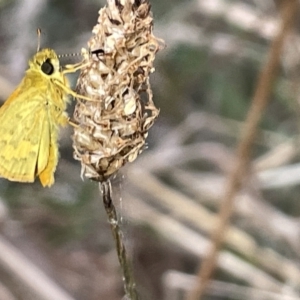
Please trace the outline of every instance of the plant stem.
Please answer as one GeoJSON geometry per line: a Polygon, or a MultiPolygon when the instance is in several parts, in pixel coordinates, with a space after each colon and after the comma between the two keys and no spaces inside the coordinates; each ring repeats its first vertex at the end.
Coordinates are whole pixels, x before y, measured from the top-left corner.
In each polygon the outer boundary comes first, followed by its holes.
{"type": "Polygon", "coordinates": [[[120,227],[118,218],[116,210],[112,200],[112,191],[111,184],[109,180],[99,183],[100,191],[102,192],[103,202],[108,218],[111,228],[112,234],[114,238],[116,245],[117,253],[122,272],[123,277],[124,287],[125,293],[128,299],[129,300],[139,300],[138,296],[135,285],[136,286],[132,271],[130,260],[128,259],[126,250],[125,245],[123,241],[123,235],[120,227]]]}

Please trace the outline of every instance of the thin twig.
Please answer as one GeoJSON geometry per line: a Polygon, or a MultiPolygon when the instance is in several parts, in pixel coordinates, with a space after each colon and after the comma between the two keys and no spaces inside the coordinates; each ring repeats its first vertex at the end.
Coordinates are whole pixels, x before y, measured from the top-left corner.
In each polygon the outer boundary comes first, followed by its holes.
{"type": "Polygon", "coordinates": [[[99,184],[100,190],[102,193],[103,198],[103,202],[108,218],[116,245],[117,253],[123,276],[124,287],[125,293],[129,300],[138,300],[138,295],[136,290],[134,278],[132,272],[131,264],[127,256],[125,245],[123,241],[123,235],[120,227],[116,210],[114,205],[112,201],[112,193],[111,184],[109,180],[99,184]]]}
{"type": "Polygon", "coordinates": [[[215,268],[219,250],[224,240],[225,235],[233,209],[234,198],[237,192],[240,188],[244,177],[248,170],[252,147],[256,134],[258,125],[264,110],[269,100],[272,84],[279,68],[280,60],[280,56],[282,52],[284,41],[292,25],[298,10],[298,4],[297,0],[287,0],[283,2],[282,19],[282,24],[278,34],[274,39],[269,52],[268,59],[258,78],[258,83],[246,121],[244,132],[237,150],[235,165],[228,179],[224,196],[219,213],[219,221],[212,238],[213,243],[206,259],[204,260],[198,273],[198,283],[191,293],[187,295],[187,300],[200,300],[207,287],[210,279],[215,268]]]}

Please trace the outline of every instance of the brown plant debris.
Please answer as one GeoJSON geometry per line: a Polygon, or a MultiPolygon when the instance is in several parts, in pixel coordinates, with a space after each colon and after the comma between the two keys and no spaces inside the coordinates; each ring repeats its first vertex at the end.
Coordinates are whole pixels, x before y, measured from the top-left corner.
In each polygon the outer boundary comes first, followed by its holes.
{"type": "Polygon", "coordinates": [[[92,99],[93,101],[78,100],[74,113],[74,120],[79,125],[74,128],[73,143],[75,159],[81,161],[82,169],[81,175],[102,182],[114,175],[125,163],[134,161],[144,148],[148,131],[153,124],[159,113],[153,102],[151,88],[149,82],[149,75],[154,71],[153,64],[155,55],[160,48],[159,41],[153,34],[153,21],[148,0],[108,0],[106,6],[99,11],[98,23],[93,30],[93,35],[88,43],[89,51],[83,49],[85,67],[81,69],[81,73],[77,83],[77,92],[92,99]]]}

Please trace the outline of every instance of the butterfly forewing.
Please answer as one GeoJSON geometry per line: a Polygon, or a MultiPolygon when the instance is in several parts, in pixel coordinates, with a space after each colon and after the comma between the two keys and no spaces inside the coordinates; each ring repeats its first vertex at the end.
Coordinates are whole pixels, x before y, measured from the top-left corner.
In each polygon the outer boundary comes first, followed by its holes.
{"type": "Polygon", "coordinates": [[[59,62],[57,56],[53,50],[49,49],[44,49],[37,53],[29,63],[30,67],[27,71],[22,81],[18,87],[0,109],[0,176],[13,181],[28,182],[33,182],[36,176],[39,176],[43,186],[51,186],[54,182],[54,173],[58,159],[58,125],[64,125],[68,122],[64,111],[66,107],[67,93],[70,89],[64,75],[59,69],[59,62]],[[44,61],[50,62],[51,66],[45,70],[44,61]]]}

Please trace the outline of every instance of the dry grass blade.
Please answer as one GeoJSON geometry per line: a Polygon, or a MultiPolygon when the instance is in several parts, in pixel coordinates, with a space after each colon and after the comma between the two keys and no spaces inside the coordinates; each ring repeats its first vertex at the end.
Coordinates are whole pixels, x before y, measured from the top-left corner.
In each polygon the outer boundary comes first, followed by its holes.
{"type": "MultiPolygon", "coordinates": [[[[40,299],[49,300],[53,299],[60,300],[74,300],[74,298],[65,291],[59,286],[45,273],[38,267],[33,263],[8,241],[0,234],[0,251],[1,255],[0,260],[0,265],[2,270],[6,270],[7,274],[12,274],[14,279],[15,289],[20,286],[26,295],[21,299],[29,299],[29,297],[33,297],[30,299],[40,299]]],[[[0,295],[1,297],[5,294],[3,294],[1,290],[0,295]]],[[[11,299],[9,298],[1,298],[2,299],[11,299]]]]}
{"type": "Polygon", "coordinates": [[[247,117],[246,124],[242,138],[237,150],[237,160],[233,170],[229,177],[222,204],[220,211],[220,221],[212,238],[213,244],[206,259],[201,266],[198,275],[199,281],[196,287],[186,298],[190,300],[197,300],[201,298],[208,284],[210,278],[215,268],[218,252],[222,244],[232,211],[234,198],[242,183],[243,178],[248,170],[252,146],[256,135],[257,127],[263,112],[268,102],[272,84],[277,72],[285,38],[291,27],[295,18],[298,6],[298,2],[294,0],[292,1],[288,0],[283,2],[282,19],[283,19],[281,28],[277,36],[274,40],[271,46],[268,60],[261,73],[258,82],[257,88],[254,95],[252,104],[247,117]]]}
{"type": "MultiPolygon", "coordinates": [[[[289,295],[288,292],[278,292],[266,290],[261,288],[245,287],[239,285],[220,281],[212,280],[208,288],[209,294],[215,296],[217,299],[226,297],[226,298],[234,300],[256,300],[260,299],[277,300],[295,300],[300,299],[294,295],[289,295]]],[[[165,283],[166,288],[166,295],[165,300],[174,300],[179,293],[179,291],[188,291],[190,287],[195,286],[197,279],[195,276],[187,275],[183,273],[173,270],[171,270],[165,273],[163,279],[165,283]]]]}

